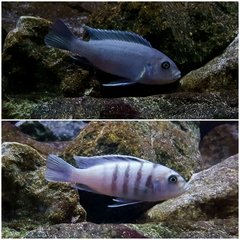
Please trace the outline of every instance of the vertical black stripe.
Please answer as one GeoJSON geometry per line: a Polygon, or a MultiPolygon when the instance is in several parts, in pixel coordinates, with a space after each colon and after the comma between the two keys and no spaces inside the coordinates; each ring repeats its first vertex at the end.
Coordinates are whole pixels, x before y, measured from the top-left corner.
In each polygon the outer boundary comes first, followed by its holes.
{"type": "Polygon", "coordinates": [[[153,164],[152,170],[151,171],[149,175],[145,184],[146,189],[145,192],[151,191],[152,193],[154,192],[153,179],[153,174],[154,170],[157,166],[157,164],[153,164]]]}
{"type": "Polygon", "coordinates": [[[144,163],[141,163],[139,170],[138,170],[134,186],[134,195],[138,195],[139,191],[139,186],[141,181],[142,175],[142,168],[144,163]]]}
{"type": "Polygon", "coordinates": [[[126,167],[124,177],[123,189],[123,193],[125,196],[128,192],[129,177],[130,165],[130,163],[128,163],[127,168],[126,167]]]}
{"type": "Polygon", "coordinates": [[[118,164],[116,164],[112,177],[111,187],[112,193],[115,193],[117,190],[117,184],[118,170],[119,172],[118,168],[118,164]]]}

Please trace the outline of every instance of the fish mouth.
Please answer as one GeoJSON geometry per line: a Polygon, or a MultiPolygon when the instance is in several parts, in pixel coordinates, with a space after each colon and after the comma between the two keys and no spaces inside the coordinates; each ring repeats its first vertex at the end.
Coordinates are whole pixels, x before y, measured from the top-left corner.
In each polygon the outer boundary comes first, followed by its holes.
{"type": "Polygon", "coordinates": [[[174,80],[177,80],[181,78],[181,72],[179,70],[174,76],[174,80]]]}

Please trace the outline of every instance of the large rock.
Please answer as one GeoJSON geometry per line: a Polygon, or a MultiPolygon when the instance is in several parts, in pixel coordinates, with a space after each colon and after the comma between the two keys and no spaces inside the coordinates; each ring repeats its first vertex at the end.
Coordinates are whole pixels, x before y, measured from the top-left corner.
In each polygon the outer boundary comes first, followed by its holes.
{"type": "MultiPolygon", "coordinates": [[[[238,153],[238,121],[234,121],[230,122],[223,122],[219,125],[214,128],[203,137],[200,142],[199,147],[200,153],[201,151],[202,163],[205,169],[206,169],[224,160],[229,157],[238,153]]],[[[214,122],[217,123],[219,122],[214,122]]]]}
{"type": "MultiPolygon", "coordinates": [[[[226,52],[219,58],[213,60],[200,70],[193,71],[181,81],[182,87],[177,83],[164,86],[148,86],[140,85],[118,88],[104,88],[100,86],[100,81],[106,81],[110,77],[103,74],[92,75],[92,72],[82,68],[64,51],[47,47],[43,40],[51,23],[44,19],[54,6],[59,18],[63,18],[73,31],[80,36],[82,32],[81,23],[86,23],[88,12],[94,12],[89,21],[93,27],[104,27],[135,31],[143,35],[157,48],[161,50],[178,62],[183,73],[184,74],[203,65],[220,54],[236,38],[237,26],[237,3],[230,3],[105,3],[93,4],[71,3],[56,4],[46,3],[42,4],[34,3],[4,3],[4,27],[12,25],[12,20],[16,21],[17,17],[21,16],[14,30],[10,31],[5,38],[3,50],[3,115],[4,119],[53,118],[120,118],[168,118],[173,119],[234,118],[238,118],[237,70],[236,41],[228,47],[226,52]],[[78,12],[85,13],[80,17],[70,17],[71,15],[76,16],[78,12]],[[27,17],[22,15],[32,14],[41,17],[27,17]],[[10,24],[5,16],[11,16],[10,24]],[[210,91],[204,94],[198,91],[210,91]],[[234,58],[228,57],[233,53],[234,58]],[[207,69],[207,73],[200,74],[207,69]],[[189,92],[180,93],[184,90],[189,92]]],[[[52,14],[49,20],[55,20],[56,15],[52,14]]]]}
{"type": "Polygon", "coordinates": [[[78,136],[64,151],[63,156],[68,157],[72,157],[73,155],[84,156],[89,156],[109,154],[119,154],[135,156],[165,165],[178,171],[187,178],[190,178],[193,172],[200,170],[200,154],[198,150],[199,136],[199,128],[197,122],[167,122],[163,121],[147,122],[130,122],[126,121],[120,122],[109,121],[105,122],[90,122],[87,127],[82,130],[78,136]]]}
{"type": "MultiPolygon", "coordinates": [[[[77,222],[85,220],[85,211],[80,207],[78,195],[74,190],[69,189],[69,186],[65,184],[48,184],[44,178],[45,166],[45,158],[30,146],[18,143],[4,142],[2,145],[2,202],[3,206],[2,219],[4,223],[4,227],[20,229],[19,231],[23,232],[32,225],[27,223],[31,217],[33,225],[39,225],[43,223],[77,222]]],[[[6,228],[4,228],[2,232],[7,232],[6,228]]]]}
{"type": "Polygon", "coordinates": [[[137,231],[126,226],[122,224],[100,224],[89,223],[85,223],[73,224],[60,224],[35,230],[27,233],[26,238],[145,238],[143,234],[141,234],[137,231]]]}
{"type": "MultiPolygon", "coordinates": [[[[226,119],[238,119],[238,90],[233,91],[229,91],[212,93],[187,93],[163,94],[158,96],[142,97],[127,97],[108,99],[110,98],[99,98],[97,99],[88,97],[76,98],[60,98],[33,106],[31,109],[30,117],[36,119],[61,119],[65,118],[70,119],[147,119],[226,119]]],[[[18,111],[19,107],[15,106],[14,111],[18,111]]],[[[11,114],[8,113],[7,118],[11,118],[11,114]]],[[[118,89],[114,91],[120,91],[118,89]]]]}
{"type": "Polygon", "coordinates": [[[40,142],[34,139],[28,135],[20,131],[14,124],[10,122],[6,121],[2,122],[2,141],[5,142],[16,142],[20,143],[25,144],[32,147],[37,150],[40,154],[47,155],[51,153],[53,154],[57,154],[63,151],[69,143],[70,142],[62,142],[64,141],[58,142],[59,141],[51,142],[40,142]]]}
{"type": "MultiPolygon", "coordinates": [[[[182,122],[91,122],[82,131],[73,143],[67,147],[62,155],[64,159],[72,160],[72,155],[85,156],[89,156],[109,154],[118,154],[129,155],[138,157],[162,164],[177,171],[187,179],[195,172],[201,170],[201,163],[198,149],[199,135],[198,123],[182,122]]],[[[112,204],[112,197],[104,196],[96,194],[80,191],[80,202],[87,212],[87,220],[92,222],[99,223],[103,222],[107,223],[112,222],[130,222],[137,218],[148,209],[152,207],[156,203],[144,203],[135,205],[131,205],[123,208],[108,208],[107,206],[112,204]]]]}
{"type": "Polygon", "coordinates": [[[173,2],[159,2],[155,3],[151,2],[124,2],[120,3],[106,3],[96,12],[89,16],[91,26],[102,28],[127,30],[139,33],[148,39],[154,47],[162,51],[171,57],[180,65],[184,72],[188,71],[202,65],[223,51],[226,47],[236,37],[238,28],[238,8],[237,3],[215,2],[211,3],[189,2],[183,2],[179,3],[173,2]]]}
{"type": "Polygon", "coordinates": [[[234,218],[237,219],[238,215],[238,154],[237,154],[208,169],[193,175],[190,181],[187,192],[176,198],[164,202],[153,207],[146,215],[149,221],[157,222],[166,221],[171,221],[172,219],[185,221],[187,220],[192,221],[222,219],[234,218]]]}
{"type": "Polygon", "coordinates": [[[45,97],[57,95],[64,93],[68,95],[74,95],[81,96],[89,84],[90,84],[88,72],[74,65],[69,55],[62,51],[47,47],[44,42],[44,37],[48,32],[51,23],[44,19],[35,17],[21,16],[18,21],[15,29],[9,32],[5,40],[3,50],[3,91],[7,94],[28,94],[32,92],[37,92],[38,98],[44,97],[41,94],[43,92],[45,97]]]}
{"type": "Polygon", "coordinates": [[[226,49],[221,55],[215,58],[208,63],[204,66],[198,69],[191,72],[184,77],[180,80],[181,86],[184,91],[195,92],[203,92],[207,91],[209,92],[216,91],[220,91],[225,89],[228,90],[232,89],[233,90],[238,88],[238,41],[239,37],[237,36],[234,40],[226,49]]]}
{"type": "Polygon", "coordinates": [[[172,238],[210,238],[238,238],[238,231],[237,227],[238,223],[237,219],[230,219],[207,221],[177,221],[172,218],[171,222],[138,224],[99,224],[89,223],[67,224],[60,224],[47,227],[43,227],[29,232],[23,237],[30,238],[139,238],[172,238]]]}
{"type": "Polygon", "coordinates": [[[81,129],[85,127],[87,123],[86,123],[82,121],[18,121],[15,125],[23,132],[31,136],[35,139],[39,141],[45,141],[43,142],[54,141],[68,141],[73,139],[78,135],[81,130],[81,129]]]}

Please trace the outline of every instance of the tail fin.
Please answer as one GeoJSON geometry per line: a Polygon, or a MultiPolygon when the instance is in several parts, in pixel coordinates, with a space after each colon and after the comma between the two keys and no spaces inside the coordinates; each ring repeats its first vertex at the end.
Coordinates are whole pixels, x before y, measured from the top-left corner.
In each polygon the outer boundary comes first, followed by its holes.
{"type": "Polygon", "coordinates": [[[74,167],[59,157],[55,155],[49,155],[47,159],[47,168],[45,174],[45,179],[49,181],[62,182],[71,182],[71,178],[72,174],[75,169],[75,167],[74,167]]]}
{"type": "Polygon", "coordinates": [[[71,51],[71,47],[72,43],[76,38],[73,34],[65,24],[64,22],[58,19],[58,20],[55,21],[51,29],[48,34],[44,37],[45,44],[49,45],[53,47],[71,51]]]}

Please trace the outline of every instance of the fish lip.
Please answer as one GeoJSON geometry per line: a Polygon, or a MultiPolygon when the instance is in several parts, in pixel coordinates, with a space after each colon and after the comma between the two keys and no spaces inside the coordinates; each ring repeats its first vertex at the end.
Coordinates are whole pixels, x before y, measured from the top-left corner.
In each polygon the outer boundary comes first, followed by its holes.
{"type": "Polygon", "coordinates": [[[181,78],[181,72],[177,72],[174,76],[174,79],[177,80],[181,78]]]}

